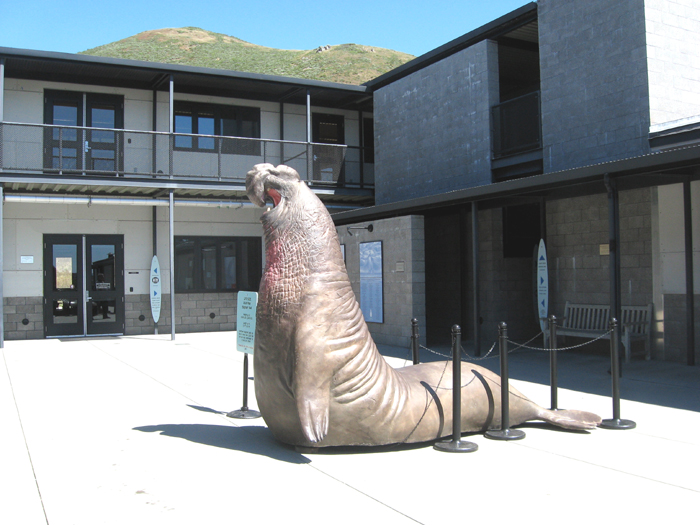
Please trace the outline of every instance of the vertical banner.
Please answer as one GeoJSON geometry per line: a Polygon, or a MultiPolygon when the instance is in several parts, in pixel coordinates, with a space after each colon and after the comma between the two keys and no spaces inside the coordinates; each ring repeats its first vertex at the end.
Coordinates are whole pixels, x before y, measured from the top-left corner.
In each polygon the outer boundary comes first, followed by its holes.
{"type": "Polygon", "coordinates": [[[548,267],[546,250],[544,240],[541,239],[538,247],[536,266],[537,270],[536,275],[537,304],[540,327],[543,332],[547,330],[548,304],[548,267]]]}
{"type": "Polygon", "coordinates": [[[237,351],[253,355],[256,324],[256,315],[258,296],[258,292],[239,292],[237,302],[237,351]]]}
{"type": "Polygon", "coordinates": [[[151,310],[154,323],[158,323],[161,309],[161,270],[157,256],[154,255],[152,259],[150,274],[150,298],[151,310]]]}
{"type": "Polygon", "coordinates": [[[360,243],[360,306],[366,322],[383,323],[383,282],[382,241],[360,243]]]}

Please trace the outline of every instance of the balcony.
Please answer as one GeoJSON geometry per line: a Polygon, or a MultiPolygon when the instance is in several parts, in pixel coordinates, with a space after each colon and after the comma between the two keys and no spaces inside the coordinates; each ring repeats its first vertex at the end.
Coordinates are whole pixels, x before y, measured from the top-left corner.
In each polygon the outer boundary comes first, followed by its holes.
{"type": "Polygon", "coordinates": [[[370,189],[374,187],[374,172],[372,163],[363,162],[366,153],[359,147],[266,139],[257,139],[171,133],[2,122],[0,126],[0,171],[19,174],[82,177],[117,177],[125,179],[153,178],[157,179],[241,183],[252,166],[259,163],[286,164],[298,171],[300,177],[311,185],[321,187],[370,189]]]}
{"type": "Polygon", "coordinates": [[[491,108],[492,135],[493,158],[497,159],[542,148],[540,101],[540,92],[536,91],[504,102],[491,108]]]}

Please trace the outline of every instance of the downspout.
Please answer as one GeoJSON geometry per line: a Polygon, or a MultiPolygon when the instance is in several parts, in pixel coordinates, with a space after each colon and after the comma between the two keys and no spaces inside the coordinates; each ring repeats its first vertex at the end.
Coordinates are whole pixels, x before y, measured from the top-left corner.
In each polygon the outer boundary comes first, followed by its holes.
{"type": "Polygon", "coordinates": [[[173,161],[174,139],[173,135],[174,131],[174,76],[171,74],[169,78],[169,146],[169,153],[168,151],[169,159],[169,173],[170,178],[173,178],[173,161]]]}
{"type": "Polygon", "coordinates": [[[478,206],[476,201],[471,203],[472,223],[472,248],[473,270],[473,303],[474,317],[473,321],[474,325],[475,351],[476,356],[481,356],[481,337],[480,294],[479,257],[478,206]]]}
{"type": "Polygon", "coordinates": [[[306,178],[308,181],[313,180],[313,152],[311,144],[312,140],[311,103],[311,98],[310,91],[311,90],[307,89],[306,98],[306,106],[307,120],[306,124],[307,138],[307,176],[306,178]]]}

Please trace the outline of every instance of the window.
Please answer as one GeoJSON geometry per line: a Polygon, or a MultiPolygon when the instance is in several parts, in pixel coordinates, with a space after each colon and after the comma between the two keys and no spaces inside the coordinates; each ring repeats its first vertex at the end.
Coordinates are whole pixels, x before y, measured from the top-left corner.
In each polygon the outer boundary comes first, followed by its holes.
{"type": "Polygon", "coordinates": [[[345,144],[344,127],[344,117],[341,115],[313,113],[312,117],[312,141],[316,143],[333,144],[345,144]]]}
{"type": "Polygon", "coordinates": [[[515,257],[533,257],[538,246],[541,235],[541,212],[539,203],[526,204],[509,206],[503,208],[503,247],[504,257],[508,258],[515,257]]]}
{"type": "MultiPolygon", "coordinates": [[[[251,107],[225,106],[190,103],[176,101],[175,106],[174,124],[176,133],[222,136],[223,137],[260,138],[260,109],[251,107]]],[[[211,136],[206,137],[176,136],[175,141],[175,148],[181,150],[210,151],[218,151],[217,140],[211,136]]],[[[223,140],[221,146],[221,153],[247,155],[260,155],[260,145],[259,141],[243,140],[236,140],[232,138],[223,140]]]]}
{"type": "Polygon", "coordinates": [[[179,236],[175,238],[175,293],[205,292],[257,291],[261,277],[262,265],[262,244],[260,238],[241,238],[179,236]]]}

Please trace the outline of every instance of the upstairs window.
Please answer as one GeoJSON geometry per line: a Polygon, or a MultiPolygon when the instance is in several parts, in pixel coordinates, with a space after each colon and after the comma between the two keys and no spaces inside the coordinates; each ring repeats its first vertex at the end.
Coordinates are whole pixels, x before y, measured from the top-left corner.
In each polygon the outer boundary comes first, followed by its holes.
{"type": "MultiPolygon", "coordinates": [[[[260,109],[252,107],[212,105],[182,102],[175,101],[174,114],[175,133],[199,135],[210,135],[201,137],[185,136],[175,136],[175,150],[182,150],[208,152],[218,152],[218,140],[213,136],[228,137],[236,137],[248,139],[260,139],[260,109]]],[[[260,142],[253,140],[235,140],[235,138],[226,138],[221,140],[221,152],[228,154],[251,155],[260,155],[260,142]]]]}

